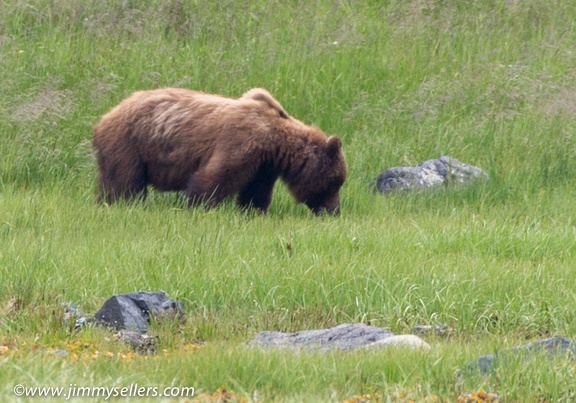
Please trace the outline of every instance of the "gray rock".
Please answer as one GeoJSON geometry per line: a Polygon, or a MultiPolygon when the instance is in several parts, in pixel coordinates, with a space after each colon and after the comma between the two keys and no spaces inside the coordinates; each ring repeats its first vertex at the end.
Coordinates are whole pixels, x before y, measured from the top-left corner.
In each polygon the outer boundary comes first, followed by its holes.
{"type": "Polygon", "coordinates": [[[255,338],[247,342],[248,345],[265,348],[291,349],[302,349],[323,350],[334,349],[349,350],[356,349],[387,338],[394,336],[394,334],[384,329],[363,324],[342,324],[332,328],[300,331],[293,333],[288,333],[269,331],[259,333],[255,338]]]}
{"type": "Polygon", "coordinates": [[[463,163],[456,159],[448,156],[443,156],[438,159],[428,160],[415,167],[395,167],[387,170],[380,174],[372,184],[378,191],[383,194],[395,191],[403,191],[423,190],[427,189],[453,185],[454,184],[467,185],[482,179],[486,180],[489,178],[486,172],[477,167],[463,163]]]}
{"type": "Polygon", "coordinates": [[[524,350],[528,352],[539,351],[544,351],[549,354],[568,353],[573,357],[576,353],[576,344],[571,338],[565,337],[556,336],[556,337],[549,338],[534,342],[530,343],[523,347],[519,347],[515,348],[516,351],[520,351],[524,350]]]}
{"type": "Polygon", "coordinates": [[[519,354],[526,356],[532,354],[540,354],[544,353],[547,356],[552,356],[565,355],[573,359],[576,355],[576,344],[572,339],[565,337],[554,337],[530,343],[524,346],[519,346],[513,349],[499,352],[495,354],[483,356],[476,360],[466,365],[459,375],[470,374],[476,372],[487,374],[494,370],[495,366],[507,358],[516,356],[519,354]]]}
{"type": "Polygon", "coordinates": [[[109,298],[94,316],[95,321],[111,327],[117,330],[129,330],[144,333],[147,331],[151,316],[160,317],[179,317],[183,315],[183,308],[181,303],[174,301],[167,297],[165,293],[161,292],[137,292],[133,293],[117,295],[109,298]]]}

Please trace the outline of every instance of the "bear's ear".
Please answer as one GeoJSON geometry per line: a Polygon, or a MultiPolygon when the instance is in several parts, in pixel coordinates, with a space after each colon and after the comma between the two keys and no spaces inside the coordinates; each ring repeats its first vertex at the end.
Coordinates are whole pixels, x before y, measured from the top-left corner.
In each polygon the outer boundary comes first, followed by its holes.
{"type": "Polygon", "coordinates": [[[327,139],[327,153],[329,157],[334,157],[340,150],[342,146],[341,140],[338,137],[332,136],[327,139]]]}

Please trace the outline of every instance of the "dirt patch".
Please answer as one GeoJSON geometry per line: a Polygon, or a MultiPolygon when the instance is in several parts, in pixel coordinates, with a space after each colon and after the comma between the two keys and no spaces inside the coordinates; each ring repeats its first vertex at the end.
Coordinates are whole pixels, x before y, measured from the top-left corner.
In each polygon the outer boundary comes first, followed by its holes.
{"type": "Polygon", "coordinates": [[[43,116],[52,119],[64,119],[73,109],[72,92],[68,90],[51,90],[45,90],[36,95],[33,99],[21,103],[14,108],[11,115],[11,119],[17,122],[27,122],[35,120],[43,116]]]}
{"type": "Polygon", "coordinates": [[[569,89],[563,89],[558,92],[552,96],[539,107],[541,112],[548,116],[565,115],[563,114],[575,116],[576,112],[576,87],[569,89]]]}

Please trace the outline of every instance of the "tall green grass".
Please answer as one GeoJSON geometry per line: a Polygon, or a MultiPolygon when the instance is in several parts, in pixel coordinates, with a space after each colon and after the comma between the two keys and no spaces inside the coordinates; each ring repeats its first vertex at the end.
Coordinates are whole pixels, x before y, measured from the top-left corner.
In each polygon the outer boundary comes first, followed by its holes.
{"type": "Polygon", "coordinates": [[[65,386],[71,384],[109,386],[131,384],[193,386],[211,394],[223,385],[248,399],[268,401],[340,401],[367,393],[384,401],[428,400],[455,401],[460,394],[483,389],[500,394],[505,401],[568,401],[574,396],[573,364],[562,359],[506,363],[492,375],[459,379],[456,372],[476,357],[550,335],[575,335],[575,223],[573,213],[576,140],[574,135],[576,102],[576,4],[566,0],[490,1],[248,1],[152,1],[8,0],[0,3],[0,326],[0,394],[9,402],[14,384],[65,386]],[[265,87],[297,118],[342,138],[350,173],[341,193],[343,216],[318,218],[294,202],[280,183],[267,216],[240,213],[230,203],[213,210],[184,208],[181,196],[153,193],[145,202],[103,208],[95,203],[96,170],[91,147],[91,128],[102,114],[137,89],[177,86],[236,96],[255,86],[265,87]],[[263,330],[294,331],[335,325],[346,322],[366,322],[403,334],[415,325],[445,323],[452,329],[448,338],[428,337],[432,352],[393,351],[319,354],[265,353],[244,348],[243,342],[263,330]],[[99,328],[73,332],[63,323],[62,302],[72,302],[93,314],[110,295],[139,290],[161,290],[186,305],[185,322],[153,324],[160,339],[156,357],[135,357],[109,333],[99,328]],[[491,180],[470,188],[384,197],[374,194],[368,186],[387,167],[412,165],[446,154],[486,169],[491,180]],[[67,357],[50,354],[51,349],[67,349],[67,357]]]}

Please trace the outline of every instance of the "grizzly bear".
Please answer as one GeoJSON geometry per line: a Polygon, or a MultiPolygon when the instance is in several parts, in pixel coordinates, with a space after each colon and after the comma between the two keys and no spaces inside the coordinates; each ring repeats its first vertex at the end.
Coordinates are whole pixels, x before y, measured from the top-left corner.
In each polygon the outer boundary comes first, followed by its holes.
{"type": "Polygon", "coordinates": [[[237,99],[179,88],[167,88],[136,92],[103,116],[93,130],[93,140],[99,171],[99,201],[111,203],[117,200],[146,196],[148,184],[160,191],[184,191],[191,206],[200,203],[215,206],[228,196],[237,195],[237,204],[242,208],[253,208],[266,213],[271,202],[274,183],[279,178],[285,183],[296,200],[307,205],[314,213],[340,213],[339,190],[346,179],[347,169],[340,139],[336,137],[327,137],[320,129],[306,125],[288,114],[268,91],[258,88],[252,89],[237,99]]]}

